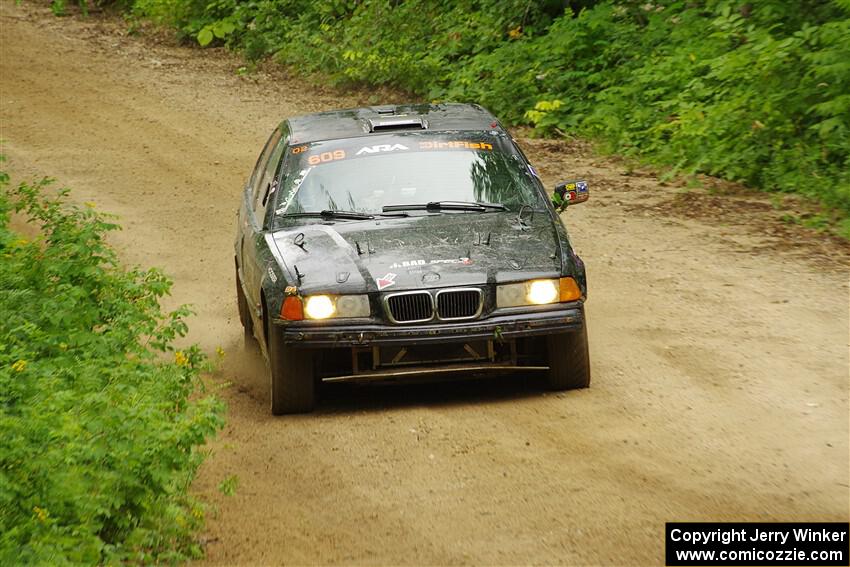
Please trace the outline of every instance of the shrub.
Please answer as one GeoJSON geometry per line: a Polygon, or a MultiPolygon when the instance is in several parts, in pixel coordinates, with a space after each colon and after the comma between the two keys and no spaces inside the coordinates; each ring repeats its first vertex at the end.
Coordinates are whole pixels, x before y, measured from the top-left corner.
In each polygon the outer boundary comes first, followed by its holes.
{"type": "Polygon", "coordinates": [[[196,347],[175,352],[172,341],[186,333],[186,307],[167,314],[161,311],[158,300],[168,293],[172,283],[158,270],[124,269],[103,236],[118,226],[90,206],[78,207],[67,203],[67,189],[48,197],[46,181],[10,188],[8,175],[0,173],[0,454],[0,564],[60,564],[167,561],[196,555],[200,552],[190,537],[203,519],[202,507],[186,494],[202,457],[201,446],[222,424],[222,404],[212,396],[196,392],[205,359],[196,347]],[[42,236],[29,242],[9,229],[10,212],[22,212],[41,227],[42,236]]]}

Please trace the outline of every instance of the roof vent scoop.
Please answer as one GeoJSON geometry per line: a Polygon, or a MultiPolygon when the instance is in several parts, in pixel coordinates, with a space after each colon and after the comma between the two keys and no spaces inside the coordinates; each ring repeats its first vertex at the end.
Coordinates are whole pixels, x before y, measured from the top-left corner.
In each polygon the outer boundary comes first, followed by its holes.
{"type": "Polygon", "coordinates": [[[396,130],[418,130],[427,129],[427,121],[420,116],[395,116],[391,118],[371,119],[368,120],[369,131],[372,132],[396,130]]]}

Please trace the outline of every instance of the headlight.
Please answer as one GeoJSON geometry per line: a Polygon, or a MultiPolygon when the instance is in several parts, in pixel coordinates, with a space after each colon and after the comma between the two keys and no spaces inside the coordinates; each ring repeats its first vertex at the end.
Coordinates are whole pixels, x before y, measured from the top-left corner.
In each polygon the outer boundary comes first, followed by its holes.
{"type": "Polygon", "coordinates": [[[336,308],[331,298],[325,294],[307,297],[305,304],[305,315],[311,319],[326,319],[334,315],[336,308]]]}
{"type": "Polygon", "coordinates": [[[558,289],[555,280],[538,280],[530,282],[528,289],[527,298],[530,303],[535,304],[546,304],[554,302],[558,297],[558,289]]]}
{"type": "Polygon", "coordinates": [[[370,307],[369,300],[367,295],[343,295],[335,297],[336,317],[370,317],[370,307]]]}
{"type": "Polygon", "coordinates": [[[334,317],[348,318],[353,317],[368,317],[370,313],[369,301],[367,295],[344,295],[340,296],[324,295],[313,295],[304,298],[304,313],[307,319],[319,320],[334,317]]]}
{"type": "Polygon", "coordinates": [[[575,301],[582,296],[578,286],[573,278],[566,277],[558,279],[542,279],[510,284],[506,284],[497,286],[496,300],[498,308],[549,304],[559,302],[575,301]]]}

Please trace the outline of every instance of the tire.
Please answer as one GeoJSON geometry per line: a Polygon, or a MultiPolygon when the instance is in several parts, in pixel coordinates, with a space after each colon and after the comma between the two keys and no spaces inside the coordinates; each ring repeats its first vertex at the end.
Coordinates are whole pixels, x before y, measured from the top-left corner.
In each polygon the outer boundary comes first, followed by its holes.
{"type": "Polygon", "coordinates": [[[247,346],[251,344],[254,338],[253,335],[253,319],[251,318],[250,309],[246,298],[243,292],[241,283],[239,278],[238,265],[237,265],[235,277],[235,281],[237,298],[237,304],[240,321],[243,328],[245,344],[247,346]]]}
{"type": "Polygon", "coordinates": [[[548,384],[550,389],[559,391],[585,388],[589,387],[591,378],[589,353],[586,324],[580,330],[562,334],[550,335],[546,337],[546,341],[549,370],[548,377],[548,384]]]}
{"type": "Polygon", "coordinates": [[[315,386],[312,351],[305,349],[299,349],[286,346],[283,341],[283,334],[279,326],[269,321],[266,326],[267,330],[267,348],[270,373],[270,387],[271,411],[273,415],[280,415],[298,413],[307,413],[313,410],[315,402],[315,386]]]}

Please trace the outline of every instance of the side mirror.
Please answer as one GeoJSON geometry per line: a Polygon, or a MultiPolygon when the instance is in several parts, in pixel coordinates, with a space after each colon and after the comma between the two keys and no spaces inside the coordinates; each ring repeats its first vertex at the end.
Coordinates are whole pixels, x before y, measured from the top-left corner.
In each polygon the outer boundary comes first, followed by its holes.
{"type": "Polygon", "coordinates": [[[568,181],[562,182],[556,185],[552,198],[552,202],[558,212],[565,210],[568,206],[584,202],[589,198],[588,186],[586,181],[577,180],[575,181],[568,181]]]}

